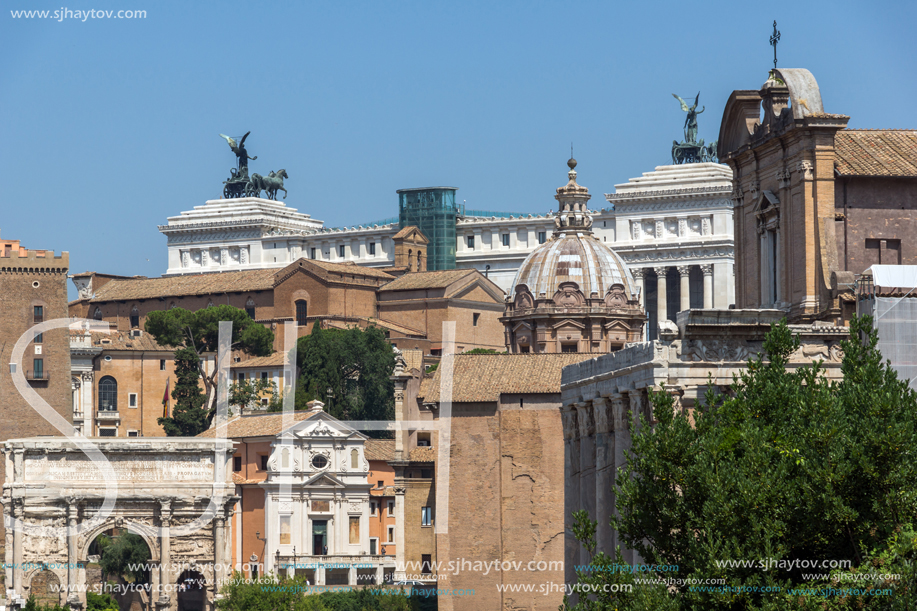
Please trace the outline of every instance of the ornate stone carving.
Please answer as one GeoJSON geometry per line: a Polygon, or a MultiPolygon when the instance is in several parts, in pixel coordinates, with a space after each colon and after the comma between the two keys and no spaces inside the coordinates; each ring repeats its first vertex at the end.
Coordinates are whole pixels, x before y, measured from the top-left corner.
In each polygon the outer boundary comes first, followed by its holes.
{"type": "Polygon", "coordinates": [[[701,220],[701,235],[705,236],[709,236],[711,233],[711,228],[710,219],[707,217],[703,217],[701,220]]]}
{"type": "Polygon", "coordinates": [[[553,297],[553,301],[557,306],[566,307],[577,307],[585,304],[585,297],[574,282],[565,282],[560,284],[559,288],[553,297]]]}
{"type": "Polygon", "coordinates": [[[632,235],[632,239],[635,241],[642,239],[642,221],[631,221],[632,235]]]}
{"type": "Polygon", "coordinates": [[[665,235],[665,229],[663,220],[655,220],[655,235],[656,239],[662,239],[665,235]]]}
{"type": "Polygon", "coordinates": [[[782,189],[790,187],[790,183],[791,173],[785,168],[782,169],[776,171],[776,176],[778,183],[778,188],[782,189]]]}
{"type": "Polygon", "coordinates": [[[805,160],[798,162],[796,170],[804,173],[804,180],[812,180],[814,176],[814,164],[810,161],[805,160]]]}
{"type": "Polygon", "coordinates": [[[623,432],[629,430],[629,417],[624,405],[623,395],[612,395],[611,402],[613,421],[613,430],[616,432],[623,432]]]}
{"type": "Polygon", "coordinates": [[[242,246],[240,249],[240,263],[243,265],[247,265],[249,262],[249,246],[242,246]]]}
{"type": "Polygon", "coordinates": [[[201,253],[201,263],[204,268],[210,265],[210,254],[209,249],[204,249],[201,253]]]}
{"type": "Polygon", "coordinates": [[[588,437],[594,435],[595,429],[594,419],[592,411],[591,405],[584,403],[578,403],[576,407],[578,415],[579,433],[581,438],[588,437]]]}
{"type": "Polygon", "coordinates": [[[681,277],[689,277],[690,275],[691,270],[691,266],[677,266],[677,268],[678,272],[681,277]]]}
{"type": "Polygon", "coordinates": [[[607,307],[616,307],[618,308],[627,306],[628,301],[627,296],[625,293],[624,286],[616,283],[611,286],[604,300],[607,307]]]}
{"type": "Polygon", "coordinates": [[[678,233],[679,237],[687,237],[688,233],[687,218],[678,218],[678,233]]]}
{"type": "Polygon", "coordinates": [[[636,281],[640,282],[644,279],[645,273],[645,268],[639,267],[631,268],[631,272],[636,281]]]}
{"type": "Polygon", "coordinates": [[[225,266],[230,264],[229,250],[227,246],[220,249],[220,264],[225,266]]]}
{"type": "Polygon", "coordinates": [[[577,419],[577,414],[575,410],[572,406],[570,406],[561,410],[563,433],[564,439],[568,441],[575,438],[578,430],[577,419]]]}
{"type": "Polygon", "coordinates": [[[704,276],[712,276],[713,274],[713,265],[711,264],[701,264],[700,267],[701,271],[704,276]]]}
{"type": "Polygon", "coordinates": [[[187,250],[181,250],[181,263],[183,268],[187,268],[190,267],[190,252],[187,250]]]}
{"type": "Polygon", "coordinates": [[[606,434],[611,431],[609,424],[609,409],[608,400],[603,397],[598,397],[592,400],[594,414],[595,428],[596,434],[606,434]]]}
{"type": "Polygon", "coordinates": [[[697,362],[703,361],[708,362],[722,361],[731,362],[743,362],[754,356],[743,340],[722,340],[709,339],[705,340],[688,340],[687,344],[682,351],[682,359],[697,362]]]}

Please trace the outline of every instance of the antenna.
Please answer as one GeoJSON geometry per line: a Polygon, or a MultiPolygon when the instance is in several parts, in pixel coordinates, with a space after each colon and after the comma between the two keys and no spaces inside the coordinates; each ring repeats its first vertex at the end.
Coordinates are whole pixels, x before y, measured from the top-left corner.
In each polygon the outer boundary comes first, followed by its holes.
{"type": "Polygon", "coordinates": [[[573,156],[573,143],[571,140],[571,154],[570,156],[572,160],[573,156]]]}

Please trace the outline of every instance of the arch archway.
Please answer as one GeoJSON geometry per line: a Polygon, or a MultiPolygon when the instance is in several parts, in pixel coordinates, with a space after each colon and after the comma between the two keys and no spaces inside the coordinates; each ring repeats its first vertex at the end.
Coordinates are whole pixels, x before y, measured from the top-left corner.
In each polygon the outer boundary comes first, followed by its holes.
{"type": "Polygon", "coordinates": [[[181,573],[176,583],[176,588],[178,611],[204,611],[206,602],[206,590],[205,579],[202,573],[194,569],[187,569],[181,573]]]}
{"type": "Polygon", "coordinates": [[[66,589],[61,585],[66,583],[66,573],[61,574],[59,569],[51,569],[46,566],[32,568],[26,575],[24,581],[28,588],[28,594],[35,597],[41,605],[62,605],[66,599],[66,589]]]}

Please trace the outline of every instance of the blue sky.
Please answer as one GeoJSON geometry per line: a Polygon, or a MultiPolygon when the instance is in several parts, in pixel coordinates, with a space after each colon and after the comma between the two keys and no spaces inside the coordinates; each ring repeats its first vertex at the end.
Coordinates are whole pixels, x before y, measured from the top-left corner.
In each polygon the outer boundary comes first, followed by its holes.
{"type": "Polygon", "coordinates": [[[771,23],[776,18],[782,36],[778,50],[779,66],[809,68],[820,83],[825,111],[851,115],[850,127],[914,128],[916,5],[912,3],[562,2],[167,2],[147,0],[4,0],[0,20],[0,77],[2,237],[20,239],[26,247],[70,251],[72,272],[88,270],[155,276],[166,270],[165,238],[155,228],[169,217],[218,196],[235,158],[218,133],[240,135],[251,129],[248,145],[253,173],[287,168],[288,205],[337,227],[396,215],[396,188],[446,184],[459,187],[458,198],[474,209],[544,212],[554,207],[553,190],[564,183],[570,143],[574,143],[580,182],[591,189],[595,208],[614,185],[669,161],[672,140],[682,138],[684,115],[670,93],[701,96],[700,137],[716,139],[724,103],[732,90],[759,88],[772,64],[771,23]],[[146,19],[13,19],[10,10],[147,10],[146,19]]]}

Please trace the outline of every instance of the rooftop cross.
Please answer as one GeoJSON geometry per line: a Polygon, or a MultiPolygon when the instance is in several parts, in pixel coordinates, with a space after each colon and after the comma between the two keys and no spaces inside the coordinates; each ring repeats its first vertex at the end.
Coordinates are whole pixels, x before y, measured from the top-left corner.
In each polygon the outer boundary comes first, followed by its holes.
{"type": "Polygon", "coordinates": [[[776,27],[776,19],[773,23],[773,33],[770,38],[770,45],[774,47],[774,68],[776,71],[777,65],[777,44],[780,39],[780,33],[776,27]]]}

